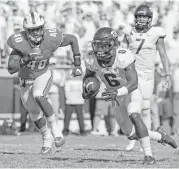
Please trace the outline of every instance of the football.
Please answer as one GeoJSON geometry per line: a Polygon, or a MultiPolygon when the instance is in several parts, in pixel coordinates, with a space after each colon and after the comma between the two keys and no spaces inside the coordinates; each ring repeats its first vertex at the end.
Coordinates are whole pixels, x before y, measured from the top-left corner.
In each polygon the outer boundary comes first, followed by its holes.
{"type": "Polygon", "coordinates": [[[84,85],[87,92],[88,93],[92,94],[97,92],[98,90],[99,92],[100,86],[100,82],[97,78],[91,77],[89,77],[84,81],[84,85]]]}

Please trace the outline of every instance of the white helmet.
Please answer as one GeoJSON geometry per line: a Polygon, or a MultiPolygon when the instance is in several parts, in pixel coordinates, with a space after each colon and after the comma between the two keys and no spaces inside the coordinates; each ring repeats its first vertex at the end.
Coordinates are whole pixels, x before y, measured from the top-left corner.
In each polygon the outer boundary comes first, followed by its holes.
{"type": "Polygon", "coordinates": [[[45,22],[42,16],[36,12],[32,12],[28,14],[27,15],[24,19],[23,24],[24,29],[26,32],[29,40],[34,43],[39,43],[43,39],[44,33],[44,26],[45,22]]]}

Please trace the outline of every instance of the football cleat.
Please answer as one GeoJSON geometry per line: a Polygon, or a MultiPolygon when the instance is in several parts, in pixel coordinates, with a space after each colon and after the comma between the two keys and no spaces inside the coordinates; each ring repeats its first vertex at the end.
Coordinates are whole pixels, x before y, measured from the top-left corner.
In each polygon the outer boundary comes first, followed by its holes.
{"type": "Polygon", "coordinates": [[[155,158],[151,156],[145,156],[144,159],[143,164],[147,165],[151,165],[156,163],[155,158]]]}
{"type": "Polygon", "coordinates": [[[166,133],[165,129],[161,126],[157,128],[157,132],[158,132],[162,135],[162,139],[159,141],[158,142],[164,145],[165,145],[165,143],[169,145],[173,148],[177,148],[177,145],[175,141],[166,133]]]}
{"type": "Polygon", "coordinates": [[[45,155],[52,154],[52,148],[50,147],[42,147],[41,152],[42,155],[45,155]]]}
{"type": "Polygon", "coordinates": [[[57,148],[62,147],[65,143],[65,139],[62,137],[56,137],[55,140],[55,145],[57,148]]]}
{"type": "Polygon", "coordinates": [[[41,150],[41,154],[45,155],[53,153],[52,152],[52,147],[54,142],[54,138],[53,138],[52,134],[48,135],[44,135],[42,138],[43,142],[43,145],[41,150]]]}

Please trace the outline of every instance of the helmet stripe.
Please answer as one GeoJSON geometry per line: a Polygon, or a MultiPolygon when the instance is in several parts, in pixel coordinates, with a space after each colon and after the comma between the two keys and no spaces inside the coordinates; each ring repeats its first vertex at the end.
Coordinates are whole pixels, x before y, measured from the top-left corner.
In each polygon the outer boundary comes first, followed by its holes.
{"type": "Polygon", "coordinates": [[[32,23],[35,24],[36,22],[35,21],[35,17],[34,12],[31,13],[32,23]]]}

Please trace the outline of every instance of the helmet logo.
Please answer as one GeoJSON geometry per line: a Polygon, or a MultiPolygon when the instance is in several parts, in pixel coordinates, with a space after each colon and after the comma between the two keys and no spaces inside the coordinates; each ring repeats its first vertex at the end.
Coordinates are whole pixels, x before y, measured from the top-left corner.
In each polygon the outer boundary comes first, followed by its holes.
{"type": "Polygon", "coordinates": [[[117,32],[113,30],[112,32],[111,30],[111,36],[112,34],[113,39],[116,39],[118,36],[117,32]]]}

